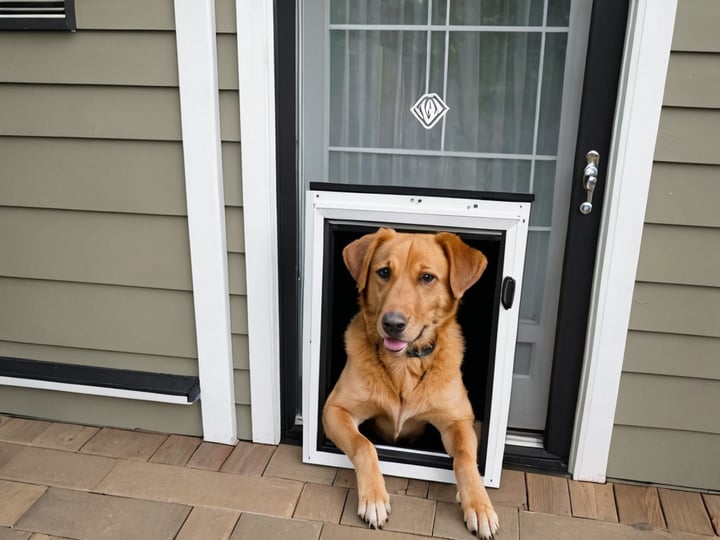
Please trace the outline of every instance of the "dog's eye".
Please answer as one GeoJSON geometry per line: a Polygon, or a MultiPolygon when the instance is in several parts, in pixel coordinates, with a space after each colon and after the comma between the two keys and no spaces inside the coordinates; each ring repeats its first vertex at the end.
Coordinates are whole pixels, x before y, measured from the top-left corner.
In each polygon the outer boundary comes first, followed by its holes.
{"type": "Polygon", "coordinates": [[[384,279],[388,279],[391,275],[391,271],[389,267],[382,267],[376,271],[376,273],[380,278],[384,279]]]}
{"type": "Polygon", "coordinates": [[[435,276],[431,274],[427,273],[423,273],[420,278],[422,282],[426,283],[430,283],[435,280],[435,276]]]}

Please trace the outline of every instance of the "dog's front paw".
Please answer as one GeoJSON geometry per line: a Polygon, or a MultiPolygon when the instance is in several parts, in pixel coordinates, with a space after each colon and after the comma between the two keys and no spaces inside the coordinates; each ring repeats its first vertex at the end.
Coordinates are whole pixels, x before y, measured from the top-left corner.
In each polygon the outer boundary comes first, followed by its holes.
{"type": "MultiPolygon", "coordinates": [[[[499,522],[498,517],[490,501],[484,497],[475,497],[466,502],[459,500],[467,529],[472,533],[483,539],[492,539],[499,529],[499,522]]],[[[458,499],[460,499],[460,494],[458,493],[458,499]]]]}
{"type": "Polygon", "coordinates": [[[391,509],[389,498],[383,482],[370,486],[358,487],[358,516],[366,522],[370,528],[382,528],[387,520],[391,509]]]}

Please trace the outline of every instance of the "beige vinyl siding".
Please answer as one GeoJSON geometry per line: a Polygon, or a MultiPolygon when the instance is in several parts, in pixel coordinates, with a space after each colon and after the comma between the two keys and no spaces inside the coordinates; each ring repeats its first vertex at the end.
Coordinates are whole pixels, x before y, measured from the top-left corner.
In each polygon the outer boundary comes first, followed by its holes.
{"type": "Polygon", "coordinates": [[[720,83],[720,65],[713,54],[701,53],[689,53],[675,52],[671,58],[668,69],[664,101],[667,106],[682,106],[691,102],[695,107],[720,107],[720,92],[716,91],[720,83]]]}
{"type": "Polygon", "coordinates": [[[628,336],[625,359],[623,368],[625,373],[645,373],[678,377],[705,378],[712,380],[720,380],[720,362],[716,359],[720,358],[720,340],[713,337],[638,331],[632,331],[628,336]]]}
{"type": "Polygon", "coordinates": [[[78,29],[125,30],[138,30],[169,31],[174,30],[174,5],[172,1],[164,0],[124,0],[120,3],[115,0],[75,0],[76,16],[78,29]]]}
{"type": "Polygon", "coordinates": [[[664,107],[661,117],[655,157],[662,157],[662,161],[679,163],[720,165],[720,156],[717,151],[717,142],[720,138],[720,110],[672,107],[664,107]]]}
{"type": "MultiPolygon", "coordinates": [[[[89,138],[118,139],[173,140],[181,141],[181,131],[178,88],[150,87],[145,88],[116,86],[94,87],[90,86],[5,84],[0,85],[0,99],[3,103],[3,115],[0,119],[0,130],[4,135],[17,136],[89,138]]],[[[221,134],[223,141],[240,141],[238,91],[220,91],[221,134]]]]}
{"type": "Polygon", "coordinates": [[[652,188],[648,195],[648,204],[645,219],[646,223],[720,228],[720,214],[717,210],[717,202],[720,198],[720,182],[718,182],[718,167],[714,165],[702,165],[679,163],[665,163],[655,162],[652,174],[652,188]]]}
{"type": "Polygon", "coordinates": [[[720,15],[720,6],[716,0],[680,0],[676,16],[675,29],[672,45],[672,52],[705,52],[720,53],[720,43],[718,39],[717,22],[720,15]]]}
{"type": "MultiPolygon", "coordinates": [[[[0,355],[42,360],[190,375],[197,374],[197,353],[186,211],[176,53],[172,0],[116,2],[100,0],[77,0],[78,32],[0,32],[0,164],[0,306],[0,355]]],[[[65,421],[148,429],[199,435],[202,431],[199,404],[183,406],[5,387],[0,392],[0,412],[65,421]]],[[[231,138],[239,130],[230,124],[231,138]]]]}
{"type": "Polygon", "coordinates": [[[223,149],[225,199],[227,240],[234,374],[235,399],[239,438],[250,439],[252,435],[250,408],[250,385],[245,266],[244,225],[241,186],[241,159],[239,113],[238,72],[235,6],[233,0],[216,0],[216,14],[218,57],[218,74],[220,90],[221,120],[224,144],[223,149]]]}
{"type": "Polygon", "coordinates": [[[186,216],[182,145],[178,142],[155,141],[151,144],[140,140],[73,139],[38,137],[3,137],[0,141],[0,162],[2,166],[2,181],[0,185],[0,200],[4,205],[17,207],[80,210],[99,212],[132,213],[173,216],[186,216]]]}
{"type": "Polygon", "coordinates": [[[720,153],[716,152],[720,133],[720,95],[716,90],[720,77],[720,38],[712,21],[720,20],[720,3],[710,0],[680,0],[674,35],[645,222],[608,469],[609,477],[709,489],[720,489],[720,417],[717,413],[720,408],[720,215],[717,211],[717,201],[720,196],[720,153]]]}
{"type": "Polygon", "coordinates": [[[0,229],[9,232],[0,236],[0,253],[22,254],[18,257],[1,257],[0,262],[0,276],[73,282],[191,291],[192,287],[190,268],[186,261],[190,258],[185,218],[178,216],[163,216],[143,214],[103,213],[99,217],[96,212],[11,207],[0,210],[0,229]]]}
{"type": "Polygon", "coordinates": [[[17,404],[15,409],[6,412],[28,417],[51,419],[55,421],[103,426],[110,426],[135,430],[139,427],[144,430],[165,433],[191,434],[200,435],[201,431],[196,431],[191,426],[201,426],[201,414],[199,405],[187,406],[159,403],[154,403],[149,406],[147,402],[128,399],[115,399],[53,391],[31,390],[9,387],[2,387],[2,404],[17,404]]]}
{"type": "Polygon", "coordinates": [[[24,357],[36,359],[51,359],[52,361],[80,365],[107,367],[114,367],[121,366],[126,369],[143,371],[148,370],[160,373],[173,373],[181,375],[197,375],[197,359],[193,357],[186,357],[140,353],[103,350],[64,346],[60,346],[12,342],[0,342],[0,348],[7,357],[24,357]]]}
{"type": "Polygon", "coordinates": [[[610,455],[609,473],[618,478],[634,479],[664,485],[693,485],[700,488],[716,489],[718,485],[717,471],[718,449],[720,445],[720,435],[708,433],[621,425],[616,425],[613,432],[612,451],[610,455]]]}

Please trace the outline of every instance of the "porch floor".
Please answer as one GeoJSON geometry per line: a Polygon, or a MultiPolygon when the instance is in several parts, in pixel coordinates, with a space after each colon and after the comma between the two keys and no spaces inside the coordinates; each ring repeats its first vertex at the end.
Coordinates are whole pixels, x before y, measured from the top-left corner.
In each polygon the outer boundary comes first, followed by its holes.
{"type": "MultiPolygon", "coordinates": [[[[473,538],[465,529],[452,485],[390,477],[386,480],[393,510],[384,531],[369,530],[355,514],[357,496],[353,471],[302,464],[298,446],[271,446],[240,442],[236,447],[207,443],[192,437],[63,424],[0,416],[0,540],[69,538],[94,540],[115,539],[265,539],[420,540],[424,538],[473,538]]],[[[501,520],[500,540],[706,539],[720,533],[720,495],[617,483],[602,485],[575,482],[566,478],[505,470],[501,488],[488,490],[501,520]]]]}

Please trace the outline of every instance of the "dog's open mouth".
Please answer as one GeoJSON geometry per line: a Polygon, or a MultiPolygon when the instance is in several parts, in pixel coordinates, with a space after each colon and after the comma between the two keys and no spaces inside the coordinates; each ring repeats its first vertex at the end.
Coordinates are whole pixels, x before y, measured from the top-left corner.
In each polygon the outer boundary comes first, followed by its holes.
{"type": "Polygon", "coordinates": [[[398,353],[403,351],[407,347],[407,342],[401,340],[385,337],[383,340],[383,344],[385,348],[389,351],[393,353],[398,353]]]}

